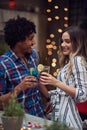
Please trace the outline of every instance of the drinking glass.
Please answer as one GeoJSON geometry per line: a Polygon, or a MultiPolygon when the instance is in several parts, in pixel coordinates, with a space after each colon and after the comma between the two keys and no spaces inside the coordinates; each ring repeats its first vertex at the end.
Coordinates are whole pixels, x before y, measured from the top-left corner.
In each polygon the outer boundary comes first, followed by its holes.
{"type": "Polygon", "coordinates": [[[50,66],[46,65],[44,65],[43,73],[44,72],[50,73],[50,66]]]}

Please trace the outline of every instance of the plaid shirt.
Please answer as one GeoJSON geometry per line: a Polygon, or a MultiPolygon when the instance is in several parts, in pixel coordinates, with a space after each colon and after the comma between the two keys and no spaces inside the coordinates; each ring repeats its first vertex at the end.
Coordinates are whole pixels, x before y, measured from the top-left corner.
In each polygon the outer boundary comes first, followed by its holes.
{"type": "MultiPolygon", "coordinates": [[[[18,85],[23,79],[26,75],[30,75],[29,70],[30,67],[34,67],[35,68],[37,66],[38,62],[38,56],[35,50],[33,49],[32,48],[32,53],[29,57],[28,63],[27,66],[25,65],[24,64],[19,57],[18,58],[16,54],[15,56],[15,53],[11,50],[10,50],[0,57],[0,95],[2,95],[12,91],[14,87],[18,85]]],[[[25,91],[20,93],[18,96],[18,101],[20,102],[24,101],[24,105],[25,109],[26,112],[32,115],[34,115],[42,117],[44,116],[43,109],[42,101],[41,100],[41,96],[39,91],[39,87],[37,86],[34,88],[30,88],[26,90],[25,91]],[[25,101],[23,100],[23,96],[25,96],[25,101]]]]}

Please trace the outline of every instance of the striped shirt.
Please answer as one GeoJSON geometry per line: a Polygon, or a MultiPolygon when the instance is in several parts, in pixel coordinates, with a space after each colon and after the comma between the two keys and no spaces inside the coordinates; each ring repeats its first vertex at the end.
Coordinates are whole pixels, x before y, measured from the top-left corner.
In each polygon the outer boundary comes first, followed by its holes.
{"type": "MultiPolygon", "coordinates": [[[[32,48],[32,52],[30,56],[29,57],[27,66],[23,63],[19,57],[17,57],[17,55],[11,50],[10,50],[4,54],[0,57],[0,95],[3,95],[7,93],[12,91],[14,88],[16,86],[21,82],[26,75],[30,75],[30,72],[29,71],[31,67],[37,67],[38,61],[38,56],[35,50],[33,49],[32,48]]],[[[24,105],[25,109],[26,112],[32,115],[34,115],[42,117],[44,116],[43,109],[43,107],[41,97],[39,90],[39,87],[37,86],[33,88],[30,88],[26,90],[25,91],[20,93],[18,96],[18,100],[19,102],[23,102],[24,101],[23,98],[25,99],[24,105]]]]}
{"type": "Polygon", "coordinates": [[[52,90],[50,91],[51,95],[51,99],[54,106],[55,103],[54,116],[54,120],[58,120],[64,122],[62,123],[66,123],[69,126],[73,128],[75,128],[79,130],[82,130],[82,121],[79,115],[77,108],[75,104],[77,103],[75,102],[83,102],[87,100],[87,69],[84,65],[82,60],[80,56],[76,56],[73,60],[73,65],[72,72],[70,76],[70,77],[67,78],[66,76],[66,72],[68,68],[68,64],[64,66],[64,67],[60,72],[58,75],[57,79],[63,82],[71,87],[75,87],[76,89],[76,91],[75,98],[70,96],[71,95],[66,94],[65,92],[58,88],[56,90],[52,90]]]}

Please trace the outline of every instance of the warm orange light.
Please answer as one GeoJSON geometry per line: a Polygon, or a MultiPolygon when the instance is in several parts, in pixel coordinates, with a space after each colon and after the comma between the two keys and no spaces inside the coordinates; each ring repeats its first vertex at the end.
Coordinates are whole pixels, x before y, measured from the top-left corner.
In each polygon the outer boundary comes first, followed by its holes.
{"type": "Polygon", "coordinates": [[[65,15],[64,20],[66,20],[67,22],[68,18],[67,15],[66,17],[65,15]]]}
{"type": "Polygon", "coordinates": [[[68,24],[64,24],[64,27],[68,27],[68,24]]]}
{"type": "Polygon", "coordinates": [[[51,41],[52,40],[48,39],[47,38],[46,43],[50,43],[51,41]]]}
{"type": "Polygon", "coordinates": [[[55,16],[55,19],[58,20],[61,18],[59,16],[55,16]]]}
{"type": "Polygon", "coordinates": [[[62,33],[63,30],[59,28],[58,31],[60,33],[62,33]]]}
{"type": "Polygon", "coordinates": [[[56,9],[60,8],[56,5],[56,6],[53,7],[56,9]]]}
{"type": "Polygon", "coordinates": [[[48,0],[48,2],[52,2],[52,0],[48,0]]]}
{"type": "Polygon", "coordinates": [[[50,37],[53,38],[56,36],[54,34],[50,34],[50,37]]]}
{"type": "Polygon", "coordinates": [[[52,22],[52,18],[50,17],[46,19],[50,22],[51,20],[52,22]]]}
{"type": "Polygon", "coordinates": [[[49,9],[47,9],[46,12],[49,13],[52,11],[49,9]]]}
{"type": "Polygon", "coordinates": [[[68,11],[68,8],[64,8],[64,11],[68,11]]]}
{"type": "Polygon", "coordinates": [[[57,62],[57,60],[58,59],[54,58],[53,57],[52,62],[56,63],[54,62],[57,62]]]}
{"type": "Polygon", "coordinates": [[[51,66],[54,67],[56,66],[56,63],[52,62],[54,63],[51,63],[51,66]]]}

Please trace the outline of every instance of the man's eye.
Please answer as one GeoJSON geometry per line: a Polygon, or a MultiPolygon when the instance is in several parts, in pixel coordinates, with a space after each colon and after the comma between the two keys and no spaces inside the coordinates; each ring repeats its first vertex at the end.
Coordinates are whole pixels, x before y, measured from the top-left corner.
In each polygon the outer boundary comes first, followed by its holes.
{"type": "Polygon", "coordinates": [[[31,41],[32,39],[33,38],[29,38],[27,39],[31,41]]]}

